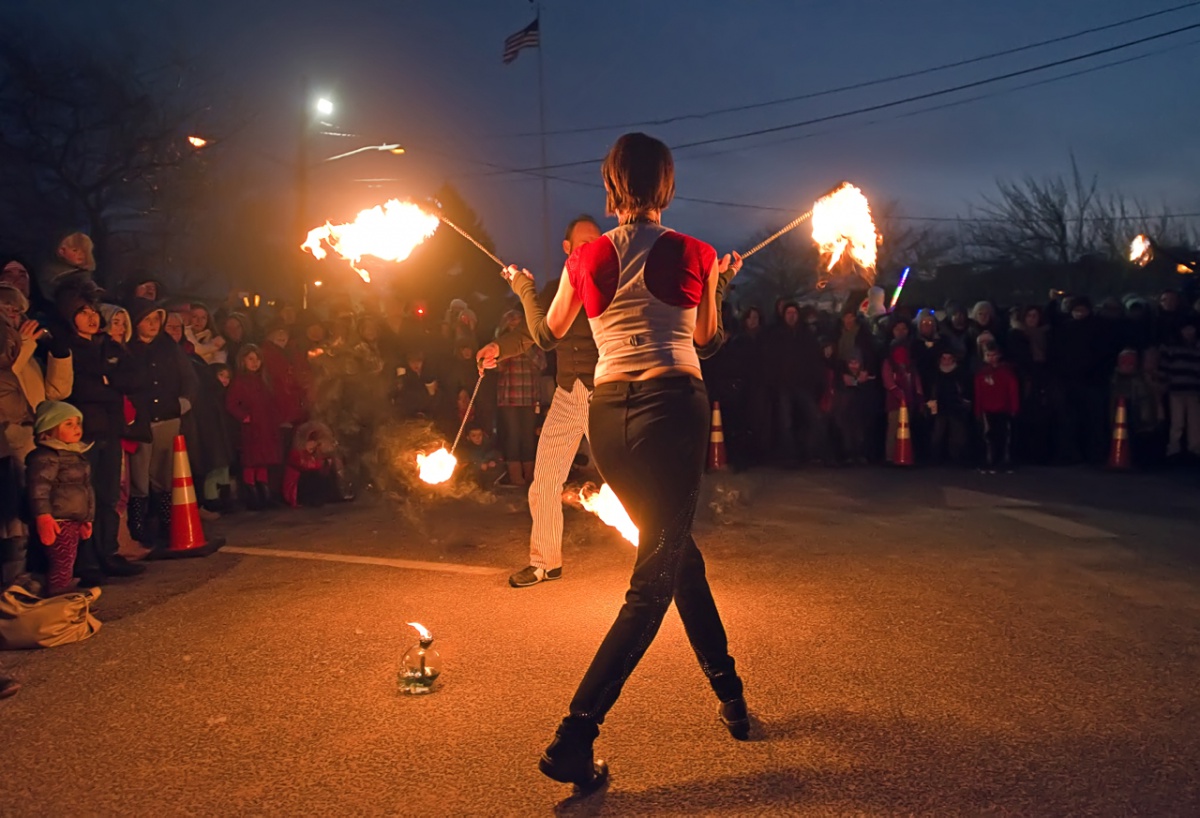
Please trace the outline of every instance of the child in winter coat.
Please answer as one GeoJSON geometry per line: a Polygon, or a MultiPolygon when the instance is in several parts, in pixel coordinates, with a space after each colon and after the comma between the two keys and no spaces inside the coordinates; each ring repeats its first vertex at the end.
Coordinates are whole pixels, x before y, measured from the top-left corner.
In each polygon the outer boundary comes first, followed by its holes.
{"type": "Polygon", "coordinates": [[[931,457],[934,463],[941,463],[947,460],[957,464],[963,464],[969,447],[971,422],[971,380],[964,367],[960,365],[953,351],[946,347],[941,349],[936,369],[931,377],[928,408],[932,416],[931,457]]]}
{"type": "Polygon", "coordinates": [[[469,426],[464,440],[460,447],[463,466],[462,471],[469,480],[485,491],[491,489],[499,477],[502,460],[500,452],[491,446],[482,427],[477,424],[469,426]]]}
{"type": "Polygon", "coordinates": [[[868,462],[867,440],[869,432],[880,413],[881,401],[877,379],[867,371],[859,354],[853,352],[844,363],[844,368],[835,382],[834,407],[833,413],[838,429],[844,459],[847,464],[864,465],[868,462]]]}
{"type": "Polygon", "coordinates": [[[1200,458],[1200,343],[1197,339],[1197,324],[1194,319],[1183,322],[1173,340],[1163,346],[1159,361],[1159,369],[1165,380],[1170,411],[1170,430],[1166,454],[1172,458],[1181,456],[1184,450],[1184,437],[1186,428],[1186,448],[1192,457],[1200,458]]]}
{"type": "Polygon", "coordinates": [[[984,443],[985,456],[982,472],[995,473],[998,465],[1008,471],[1012,470],[1011,455],[1012,427],[1019,410],[1019,382],[1014,369],[1003,361],[998,345],[989,341],[982,347],[983,361],[975,376],[974,390],[975,410],[984,443]]]}
{"type": "Polygon", "coordinates": [[[1140,367],[1137,349],[1125,348],[1119,354],[1110,386],[1110,419],[1115,428],[1119,403],[1123,400],[1126,408],[1126,422],[1131,442],[1131,451],[1134,462],[1140,465],[1148,465],[1154,458],[1155,436],[1162,420],[1162,407],[1150,381],[1140,367]]]}
{"type": "Polygon", "coordinates": [[[34,427],[38,445],[26,460],[27,481],[31,510],[35,520],[39,539],[47,550],[49,561],[46,595],[59,594],[71,589],[74,564],[80,540],[91,538],[96,504],[92,486],[90,465],[85,453],[93,444],[83,442],[83,413],[69,403],[44,400],[37,408],[34,427]]]}
{"type": "Polygon", "coordinates": [[[896,439],[899,427],[899,418],[901,405],[907,407],[910,425],[914,423],[924,406],[924,396],[923,387],[920,380],[911,364],[909,346],[904,341],[893,344],[888,357],[884,362],[881,377],[886,396],[887,421],[887,436],[885,445],[886,457],[889,463],[895,463],[896,439]]]}
{"type": "Polygon", "coordinates": [[[297,429],[284,473],[282,492],[284,500],[290,507],[307,506],[318,506],[341,499],[339,488],[339,460],[333,432],[326,424],[310,420],[297,429]]]}
{"type": "Polygon", "coordinates": [[[238,370],[225,395],[225,407],[240,426],[239,452],[246,506],[254,511],[272,504],[268,482],[268,468],[282,463],[282,443],[278,405],[263,372],[263,362],[257,346],[247,343],[239,349],[237,364],[238,370]]]}

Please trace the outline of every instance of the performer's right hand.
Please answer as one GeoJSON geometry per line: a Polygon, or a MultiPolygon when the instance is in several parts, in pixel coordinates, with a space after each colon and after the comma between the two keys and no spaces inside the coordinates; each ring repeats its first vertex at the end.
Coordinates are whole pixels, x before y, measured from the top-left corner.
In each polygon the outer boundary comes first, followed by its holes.
{"type": "Polygon", "coordinates": [[[489,342],[480,349],[476,354],[477,362],[480,370],[496,368],[500,353],[500,348],[496,342],[489,342]]]}
{"type": "Polygon", "coordinates": [[[523,275],[533,281],[533,276],[527,269],[519,268],[515,265],[510,265],[502,271],[502,277],[507,281],[511,283],[518,275],[523,275]]]}

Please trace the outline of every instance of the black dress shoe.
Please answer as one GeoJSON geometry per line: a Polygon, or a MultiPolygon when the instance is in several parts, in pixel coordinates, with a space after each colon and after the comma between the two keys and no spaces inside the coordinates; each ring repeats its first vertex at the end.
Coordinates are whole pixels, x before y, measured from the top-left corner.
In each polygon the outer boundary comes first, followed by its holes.
{"type": "Polygon", "coordinates": [[[102,586],[106,584],[106,575],[100,571],[84,571],[78,575],[78,588],[93,588],[102,586]]]}
{"type": "Polygon", "coordinates": [[[721,703],[719,714],[721,722],[726,726],[733,738],[742,741],[749,739],[750,722],[746,703],[744,699],[740,697],[731,701],[721,703]]]}
{"type": "Polygon", "coordinates": [[[113,577],[130,577],[142,574],[147,569],[144,565],[132,563],[127,560],[122,556],[118,555],[113,555],[105,563],[103,570],[106,575],[113,577]]]}
{"type": "Polygon", "coordinates": [[[599,728],[593,723],[582,723],[572,724],[569,718],[558,730],[555,738],[543,754],[539,764],[539,770],[548,777],[558,782],[574,784],[580,794],[587,794],[601,787],[608,780],[609,772],[606,762],[594,760],[592,745],[599,728]]]}
{"type": "Polygon", "coordinates": [[[589,794],[602,786],[607,782],[609,774],[609,768],[603,760],[593,762],[591,770],[573,771],[562,771],[544,754],[539,763],[539,768],[542,773],[556,781],[573,784],[581,795],[589,794]]]}

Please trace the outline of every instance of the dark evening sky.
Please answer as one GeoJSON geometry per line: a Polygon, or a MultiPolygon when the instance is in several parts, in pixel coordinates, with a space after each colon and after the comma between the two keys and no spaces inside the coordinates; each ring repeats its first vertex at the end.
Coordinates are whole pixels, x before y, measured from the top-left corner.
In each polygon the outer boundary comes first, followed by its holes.
{"type": "MultiPolygon", "coordinates": [[[[326,165],[316,181],[327,216],[338,219],[391,196],[426,196],[444,178],[458,184],[494,237],[502,256],[536,266],[540,259],[540,181],[493,171],[540,166],[538,137],[514,135],[537,131],[537,53],[525,50],[512,65],[501,64],[502,41],[534,19],[535,6],[525,0],[341,0],[261,0],[50,2],[17,1],[69,31],[141,31],[162,47],[178,47],[213,65],[231,103],[255,114],[235,146],[246,157],[294,157],[302,76],[335,102],[337,128],[406,145],[406,156],[365,155],[326,165]],[[391,178],[376,188],[354,179],[391,178]]],[[[1194,180],[1200,167],[1199,115],[1192,91],[1200,72],[1200,27],[1129,48],[961,92],[831,122],[676,151],[679,195],[804,210],[818,193],[844,177],[858,183],[876,202],[897,198],[908,215],[957,215],[1002,177],[1066,172],[1072,150],[1085,171],[1098,173],[1104,186],[1178,211],[1200,211],[1194,180]],[[1143,59],[1008,93],[996,92],[1143,55],[1143,59]],[[948,107],[944,104],[985,94],[985,99],[948,107]]],[[[619,127],[548,137],[550,165],[598,158],[626,125],[801,95],[950,63],[1061,36],[1182,4],[1181,0],[1003,0],[821,1],[610,0],[604,3],[546,0],[541,13],[547,129],[553,131],[611,125],[619,127]]],[[[1200,3],[1189,8],[1021,53],[889,83],[745,111],[640,127],[674,145],[793,123],[918,95],[1055,61],[1200,23],[1200,3]]],[[[758,228],[788,221],[788,213],[678,201],[666,221],[728,248],[758,228]]],[[[553,231],[578,211],[602,211],[597,164],[557,168],[550,186],[553,231]]],[[[315,137],[313,155],[332,155],[371,141],[315,137]]]]}

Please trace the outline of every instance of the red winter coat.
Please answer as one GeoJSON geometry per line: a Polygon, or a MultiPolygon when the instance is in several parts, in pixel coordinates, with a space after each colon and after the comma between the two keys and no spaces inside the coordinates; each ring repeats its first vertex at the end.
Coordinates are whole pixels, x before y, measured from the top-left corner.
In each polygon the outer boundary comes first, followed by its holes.
{"type": "Polygon", "coordinates": [[[240,426],[240,442],[241,464],[243,468],[253,468],[277,465],[282,462],[282,439],[280,431],[281,422],[275,398],[260,373],[240,372],[233,379],[226,393],[226,408],[240,426]]]}
{"type": "Polygon", "coordinates": [[[304,420],[305,414],[304,402],[305,390],[295,371],[291,360],[286,352],[271,342],[264,342],[260,347],[263,364],[262,369],[270,383],[280,424],[286,423],[299,424],[304,420]]]}
{"type": "Polygon", "coordinates": [[[986,413],[1001,413],[1016,417],[1019,410],[1019,382],[1014,370],[1008,363],[1001,363],[997,366],[985,365],[976,373],[974,393],[976,416],[981,417],[986,413]]]}
{"type": "Polygon", "coordinates": [[[915,372],[909,365],[899,365],[890,357],[884,361],[881,378],[886,394],[886,410],[889,412],[898,410],[903,403],[911,412],[923,409],[924,399],[923,389],[920,378],[916,376],[915,372]]]}

